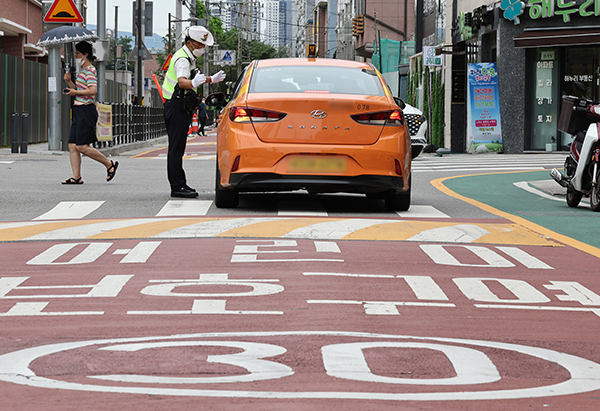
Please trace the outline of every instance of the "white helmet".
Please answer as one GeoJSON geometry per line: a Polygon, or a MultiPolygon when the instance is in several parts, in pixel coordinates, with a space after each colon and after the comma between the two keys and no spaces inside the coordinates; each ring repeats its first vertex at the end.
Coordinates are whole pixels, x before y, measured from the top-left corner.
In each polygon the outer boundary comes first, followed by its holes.
{"type": "Polygon", "coordinates": [[[205,27],[201,26],[192,26],[187,29],[186,34],[190,38],[203,44],[206,46],[212,46],[214,42],[214,39],[211,33],[205,27]]]}

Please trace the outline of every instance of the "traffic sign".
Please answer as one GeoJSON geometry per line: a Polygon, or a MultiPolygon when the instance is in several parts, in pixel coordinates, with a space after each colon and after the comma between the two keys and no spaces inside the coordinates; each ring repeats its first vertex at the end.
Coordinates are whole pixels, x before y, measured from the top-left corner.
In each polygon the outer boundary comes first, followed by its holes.
{"type": "Polygon", "coordinates": [[[169,67],[172,57],[172,53],[170,53],[164,63],[161,69],[163,71],[167,71],[169,67]]]}
{"type": "Polygon", "coordinates": [[[236,51],[234,50],[216,50],[216,52],[214,64],[219,65],[235,65],[236,63],[236,51]]]}
{"type": "Polygon", "coordinates": [[[81,23],[84,21],[79,11],[73,2],[73,0],[55,0],[50,9],[44,18],[44,22],[61,23],[81,23]]]}

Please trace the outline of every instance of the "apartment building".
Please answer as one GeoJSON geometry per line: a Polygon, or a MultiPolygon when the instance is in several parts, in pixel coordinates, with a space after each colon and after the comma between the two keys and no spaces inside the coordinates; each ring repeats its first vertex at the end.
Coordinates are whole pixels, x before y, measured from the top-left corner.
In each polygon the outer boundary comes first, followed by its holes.
{"type": "Polygon", "coordinates": [[[272,46],[277,49],[281,46],[289,47],[290,45],[292,34],[291,20],[292,16],[292,2],[281,0],[269,0],[264,3],[264,10],[263,19],[265,27],[261,34],[263,42],[272,46]]]}

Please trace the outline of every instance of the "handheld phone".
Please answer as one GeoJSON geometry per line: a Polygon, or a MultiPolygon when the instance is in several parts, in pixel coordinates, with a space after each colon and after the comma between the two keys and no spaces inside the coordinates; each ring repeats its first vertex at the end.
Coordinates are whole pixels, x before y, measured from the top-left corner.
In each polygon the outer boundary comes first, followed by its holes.
{"type": "Polygon", "coordinates": [[[67,95],[70,91],[70,89],[66,88],[64,89],[63,90],[63,94],[67,95]]]}

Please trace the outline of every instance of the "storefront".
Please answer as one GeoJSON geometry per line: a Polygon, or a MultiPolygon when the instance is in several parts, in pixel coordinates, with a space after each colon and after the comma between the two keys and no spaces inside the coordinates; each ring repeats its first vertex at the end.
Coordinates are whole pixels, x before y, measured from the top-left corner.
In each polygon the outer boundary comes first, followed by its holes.
{"type": "Polygon", "coordinates": [[[529,91],[528,105],[531,109],[530,124],[530,136],[526,150],[566,150],[573,137],[557,131],[557,123],[560,115],[562,95],[582,95],[573,87],[576,81],[584,83],[588,88],[587,97],[600,101],[600,37],[591,33],[600,31],[600,27],[567,27],[563,28],[527,29],[514,38],[515,47],[527,48],[526,60],[527,70],[532,76],[532,87],[529,91]]]}
{"type": "MultiPolygon", "coordinates": [[[[465,49],[465,60],[477,60],[481,62],[496,62],[498,68],[503,138],[505,153],[515,153],[565,150],[573,138],[557,130],[561,107],[561,95],[582,95],[574,87],[574,82],[578,81],[587,85],[589,98],[600,101],[600,0],[530,0],[526,2],[506,0],[504,2],[478,8],[465,18],[466,22],[476,26],[471,29],[471,36],[454,36],[456,49],[465,49]],[[473,17],[477,10],[487,11],[486,18],[473,24],[473,17]]],[[[454,151],[459,151],[461,143],[455,144],[454,139],[460,136],[452,136],[454,151]]],[[[452,121],[462,120],[453,115],[452,121]]],[[[458,24],[457,33],[462,27],[458,24]]]]}

